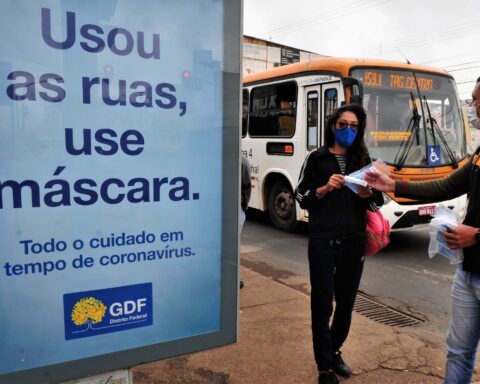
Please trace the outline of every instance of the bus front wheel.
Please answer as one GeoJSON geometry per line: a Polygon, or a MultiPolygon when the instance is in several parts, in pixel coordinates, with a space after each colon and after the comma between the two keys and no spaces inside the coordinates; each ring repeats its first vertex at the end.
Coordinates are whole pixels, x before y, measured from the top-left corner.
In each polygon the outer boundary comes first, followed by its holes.
{"type": "Polygon", "coordinates": [[[270,217],[273,224],[278,229],[288,232],[292,232],[296,229],[297,223],[295,203],[295,199],[292,191],[289,185],[284,181],[277,181],[274,185],[270,192],[268,204],[270,217]]]}

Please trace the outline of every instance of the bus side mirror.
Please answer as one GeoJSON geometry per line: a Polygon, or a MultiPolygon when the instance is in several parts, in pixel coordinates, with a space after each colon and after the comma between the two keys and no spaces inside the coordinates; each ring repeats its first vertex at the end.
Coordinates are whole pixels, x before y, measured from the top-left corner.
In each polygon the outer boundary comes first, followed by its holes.
{"type": "Polygon", "coordinates": [[[350,89],[350,98],[349,103],[352,104],[357,104],[361,106],[363,105],[363,88],[361,82],[357,79],[353,77],[346,77],[342,78],[343,87],[345,88],[349,87],[350,89]]]}
{"type": "Polygon", "coordinates": [[[354,95],[350,97],[350,104],[356,104],[362,106],[363,104],[363,98],[359,95],[354,95]]]}

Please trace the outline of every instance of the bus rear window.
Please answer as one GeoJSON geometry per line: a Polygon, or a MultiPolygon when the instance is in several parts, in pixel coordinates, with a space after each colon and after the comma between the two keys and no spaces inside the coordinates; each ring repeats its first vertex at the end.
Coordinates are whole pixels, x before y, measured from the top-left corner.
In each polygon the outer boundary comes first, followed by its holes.
{"type": "Polygon", "coordinates": [[[250,102],[249,125],[248,130],[251,137],[292,137],[295,133],[297,93],[297,88],[294,82],[285,83],[256,87],[251,92],[250,102]]]}

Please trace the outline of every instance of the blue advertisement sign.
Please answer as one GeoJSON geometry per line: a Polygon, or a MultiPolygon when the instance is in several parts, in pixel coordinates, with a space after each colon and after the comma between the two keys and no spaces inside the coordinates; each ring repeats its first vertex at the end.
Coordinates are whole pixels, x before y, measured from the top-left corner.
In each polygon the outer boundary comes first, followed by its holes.
{"type": "Polygon", "coordinates": [[[224,1],[114,0],[95,1],[75,0],[8,0],[0,2],[0,224],[0,339],[0,376],[8,374],[221,331],[222,311],[222,207],[224,132],[224,1]]]}

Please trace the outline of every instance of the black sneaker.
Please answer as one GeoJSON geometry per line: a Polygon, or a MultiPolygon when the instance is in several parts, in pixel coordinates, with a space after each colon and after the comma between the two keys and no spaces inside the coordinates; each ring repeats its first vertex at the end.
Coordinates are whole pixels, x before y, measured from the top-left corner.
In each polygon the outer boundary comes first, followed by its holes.
{"type": "Polygon", "coordinates": [[[337,377],[333,371],[331,370],[327,370],[329,371],[320,371],[319,374],[318,383],[321,384],[339,384],[339,381],[337,377]]]}
{"type": "Polygon", "coordinates": [[[350,368],[344,361],[341,356],[341,351],[336,351],[338,352],[335,352],[333,357],[332,366],[333,370],[339,375],[347,378],[351,376],[352,372],[350,368]]]}
{"type": "Polygon", "coordinates": [[[239,286],[240,289],[244,288],[244,283],[241,279],[240,281],[239,286]]]}

